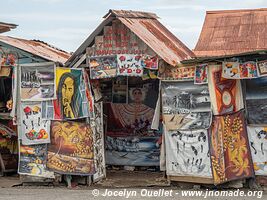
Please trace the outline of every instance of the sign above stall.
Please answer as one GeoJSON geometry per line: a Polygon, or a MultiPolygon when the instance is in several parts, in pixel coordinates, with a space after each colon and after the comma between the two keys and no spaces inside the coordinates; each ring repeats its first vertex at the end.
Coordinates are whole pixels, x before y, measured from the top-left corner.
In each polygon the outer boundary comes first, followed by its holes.
{"type": "Polygon", "coordinates": [[[104,29],[104,34],[100,36],[96,36],[95,38],[95,42],[93,46],[94,47],[88,47],[87,50],[87,54],[89,57],[96,56],[112,55],[121,54],[146,54],[150,51],[151,51],[149,47],[141,40],[127,27],[123,24],[119,22],[112,22],[112,26],[105,26],[104,29]]]}
{"type": "Polygon", "coordinates": [[[159,65],[158,79],[159,78],[163,80],[174,80],[179,81],[179,80],[183,81],[190,80],[194,80],[195,74],[195,66],[181,67],[176,67],[168,65],[165,63],[161,62],[159,65]]]}
{"type": "Polygon", "coordinates": [[[259,77],[258,72],[258,70],[256,62],[252,61],[249,61],[244,63],[234,62],[223,62],[222,76],[223,78],[232,79],[246,79],[257,78],[259,77]]]}

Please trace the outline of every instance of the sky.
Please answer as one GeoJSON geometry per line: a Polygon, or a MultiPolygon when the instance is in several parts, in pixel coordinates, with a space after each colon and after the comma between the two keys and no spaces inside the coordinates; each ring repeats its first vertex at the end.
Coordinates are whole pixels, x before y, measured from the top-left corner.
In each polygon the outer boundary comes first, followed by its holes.
{"type": "Polygon", "coordinates": [[[5,35],[27,39],[36,39],[41,40],[69,52],[74,52],[102,21],[105,14],[111,9],[117,9],[132,10],[154,12],[160,17],[160,21],[164,25],[186,45],[191,49],[195,48],[205,17],[206,11],[211,10],[245,9],[252,8],[267,8],[267,0],[127,0],[38,0],[0,0],[1,9],[0,16],[0,21],[19,25],[17,28],[4,34],[5,35]]]}

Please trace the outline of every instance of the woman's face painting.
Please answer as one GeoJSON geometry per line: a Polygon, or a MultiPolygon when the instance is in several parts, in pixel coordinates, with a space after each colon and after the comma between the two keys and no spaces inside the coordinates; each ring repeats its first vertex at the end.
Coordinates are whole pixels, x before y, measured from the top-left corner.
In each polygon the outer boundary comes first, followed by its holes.
{"type": "Polygon", "coordinates": [[[133,90],[133,94],[132,92],[133,98],[135,103],[141,103],[142,99],[142,91],[139,89],[133,90]]]}
{"type": "Polygon", "coordinates": [[[72,97],[74,93],[74,80],[72,78],[68,77],[67,77],[64,82],[62,89],[62,100],[63,105],[70,104],[72,99],[72,97]]]}

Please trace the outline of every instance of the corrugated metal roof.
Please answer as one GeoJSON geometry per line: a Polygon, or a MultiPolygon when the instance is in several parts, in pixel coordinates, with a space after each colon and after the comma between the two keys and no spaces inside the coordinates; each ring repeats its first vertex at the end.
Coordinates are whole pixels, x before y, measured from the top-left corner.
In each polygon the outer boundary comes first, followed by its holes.
{"type": "Polygon", "coordinates": [[[239,10],[207,11],[204,24],[197,44],[193,52],[199,57],[210,56],[220,56],[237,54],[241,53],[267,49],[267,11],[266,7],[261,9],[239,10]]]}
{"type": "Polygon", "coordinates": [[[136,11],[114,10],[110,10],[104,17],[106,18],[99,27],[87,39],[74,53],[66,63],[66,65],[73,65],[81,55],[85,53],[87,47],[92,44],[96,35],[100,34],[105,25],[106,25],[111,21],[115,19],[119,20],[133,32],[157,54],[164,60],[171,65],[175,66],[181,61],[185,59],[189,59],[194,56],[194,53],[188,48],[175,36],[165,27],[157,20],[158,16],[153,13],[140,12],[136,11]]]}
{"type": "Polygon", "coordinates": [[[0,22],[0,33],[7,32],[11,30],[12,29],[16,28],[17,26],[18,25],[8,23],[0,22]]]}
{"type": "Polygon", "coordinates": [[[66,61],[70,56],[70,54],[62,50],[56,48],[41,41],[35,40],[28,40],[17,38],[6,36],[0,36],[0,41],[6,44],[10,45],[27,52],[45,59],[49,61],[64,63],[66,62],[66,61]]]}

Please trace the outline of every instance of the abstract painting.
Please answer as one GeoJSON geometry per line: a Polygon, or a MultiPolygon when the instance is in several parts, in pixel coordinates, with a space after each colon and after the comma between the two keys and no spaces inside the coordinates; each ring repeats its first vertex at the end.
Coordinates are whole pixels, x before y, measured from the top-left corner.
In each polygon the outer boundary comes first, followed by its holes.
{"type": "Polygon", "coordinates": [[[203,65],[198,65],[195,67],[195,71],[194,84],[207,84],[208,82],[208,65],[206,64],[201,64],[203,65]]]}
{"type": "Polygon", "coordinates": [[[210,147],[211,160],[212,168],[214,183],[215,185],[234,180],[240,179],[249,178],[254,176],[254,171],[251,156],[244,115],[244,111],[240,111],[235,113],[226,115],[222,115],[214,116],[212,126],[209,133],[210,147]]]}
{"type": "Polygon", "coordinates": [[[143,74],[143,65],[141,64],[142,62],[142,57],[141,55],[127,54],[120,54],[118,55],[117,56],[118,70],[117,75],[122,76],[142,76],[143,74]]]}

